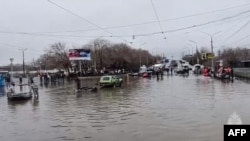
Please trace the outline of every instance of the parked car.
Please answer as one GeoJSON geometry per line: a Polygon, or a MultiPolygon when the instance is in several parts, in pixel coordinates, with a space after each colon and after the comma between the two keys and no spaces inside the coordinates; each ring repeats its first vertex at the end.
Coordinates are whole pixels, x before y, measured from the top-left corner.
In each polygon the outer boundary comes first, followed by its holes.
{"type": "Polygon", "coordinates": [[[194,74],[202,74],[204,66],[200,64],[196,64],[194,65],[192,70],[194,74]]]}
{"type": "Polygon", "coordinates": [[[120,87],[121,86],[123,81],[122,78],[121,78],[114,76],[102,76],[100,79],[99,84],[100,82],[100,86],[105,87],[118,87],[116,86],[120,87]]]}

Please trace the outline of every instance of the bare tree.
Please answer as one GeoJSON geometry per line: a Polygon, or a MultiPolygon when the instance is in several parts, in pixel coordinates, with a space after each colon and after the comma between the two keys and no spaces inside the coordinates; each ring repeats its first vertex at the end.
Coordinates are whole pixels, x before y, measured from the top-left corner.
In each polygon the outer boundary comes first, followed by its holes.
{"type": "MultiPolygon", "coordinates": [[[[145,65],[152,65],[157,60],[161,58],[160,56],[154,56],[150,54],[147,50],[143,50],[135,49],[128,45],[123,43],[119,43],[115,44],[109,42],[109,41],[101,39],[97,39],[93,41],[92,41],[87,44],[84,45],[80,48],[90,49],[91,51],[91,57],[92,61],[87,61],[87,65],[91,66],[94,64],[95,68],[100,69],[104,68],[102,67],[113,69],[123,69],[121,68],[132,70],[130,69],[139,68],[140,66],[140,57],[141,59],[141,63],[145,65]]],[[[50,69],[58,68],[59,69],[63,68],[69,72],[70,67],[72,69],[71,61],[69,60],[68,55],[67,56],[68,51],[65,45],[59,42],[54,44],[48,49],[44,55],[40,56],[40,58],[36,61],[43,66],[43,68],[50,69]]],[[[79,69],[78,63],[75,64],[77,65],[79,69]]]]}

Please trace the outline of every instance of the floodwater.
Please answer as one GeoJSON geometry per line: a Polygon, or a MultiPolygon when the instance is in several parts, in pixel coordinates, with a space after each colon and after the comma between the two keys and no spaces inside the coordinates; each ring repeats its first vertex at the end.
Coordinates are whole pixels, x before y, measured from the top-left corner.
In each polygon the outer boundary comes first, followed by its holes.
{"type": "MultiPolygon", "coordinates": [[[[0,140],[3,141],[103,141],[200,141],[223,141],[223,125],[227,123],[228,119],[233,113],[237,113],[244,124],[250,124],[250,92],[250,88],[248,83],[236,80],[233,82],[224,82],[201,76],[196,76],[190,75],[189,77],[173,76],[164,76],[163,80],[137,78],[131,79],[130,83],[125,85],[121,88],[102,89],[95,93],[89,92],[73,93],[74,83],[70,83],[66,82],[57,86],[39,87],[40,98],[27,101],[14,102],[8,101],[3,89],[0,90],[0,140]]],[[[84,85],[89,83],[84,81],[84,85]]]]}

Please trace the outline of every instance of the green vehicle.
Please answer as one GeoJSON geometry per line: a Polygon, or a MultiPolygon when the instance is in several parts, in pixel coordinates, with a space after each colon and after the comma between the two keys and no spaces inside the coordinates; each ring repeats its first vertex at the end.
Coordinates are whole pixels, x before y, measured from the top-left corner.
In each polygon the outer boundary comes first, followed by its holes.
{"type": "Polygon", "coordinates": [[[99,83],[100,81],[100,86],[105,87],[120,87],[121,86],[123,81],[122,78],[121,78],[114,76],[103,76],[101,77],[99,83]]]}

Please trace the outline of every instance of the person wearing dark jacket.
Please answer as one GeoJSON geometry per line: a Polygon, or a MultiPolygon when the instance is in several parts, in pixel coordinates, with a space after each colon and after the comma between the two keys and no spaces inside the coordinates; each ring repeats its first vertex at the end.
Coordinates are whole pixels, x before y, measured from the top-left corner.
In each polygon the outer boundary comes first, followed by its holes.
{"type": "Polygon", "coordinates": [[[78,91],[81,87],[81,82],[79,78],[76,78],[75,82],[76,80],[76,88],[78,91]]]}
{"type": "Polygon", "coordinates": [[[230,74],[232,81],[234,77],[234,72],[232,67],[229,68],[231,68],[230,74]]]}
{"type": "Polygon", "coordinates": [[[19,83],[22,84],[22,76],[20,74],[19,79],[19,83]]]}

